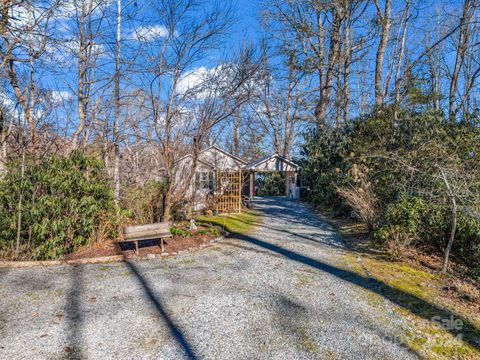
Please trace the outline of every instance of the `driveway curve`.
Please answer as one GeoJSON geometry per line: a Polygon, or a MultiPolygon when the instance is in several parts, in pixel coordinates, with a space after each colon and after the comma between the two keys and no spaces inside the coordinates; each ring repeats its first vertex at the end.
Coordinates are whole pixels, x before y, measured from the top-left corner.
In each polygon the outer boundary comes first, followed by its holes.
{"type": "Polygon", "coordinates": [[[402,344],[401,335],[405,324],[395,313],[389,301],[374,304],[365,293],[365,288],[343,264],[344,249],[340,238],[331,227],[318,219],[308,206],[278,198],[259,199],[255,205],[263,214],[262,221],[250,235],[225,240],[214,246],[173,258],[123,263],[15,269],[0,269],[0,359],[249,359],[405,359],[416,358],[415,354],[402,344]]]}

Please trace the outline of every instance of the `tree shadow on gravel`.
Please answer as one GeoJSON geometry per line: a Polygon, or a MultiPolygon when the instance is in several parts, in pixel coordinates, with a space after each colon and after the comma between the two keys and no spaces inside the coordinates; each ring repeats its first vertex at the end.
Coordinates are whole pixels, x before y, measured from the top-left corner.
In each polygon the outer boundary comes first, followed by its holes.
{"type": "MultiPolygon", "coordinates": [[[[330,331],[328,323],[322,322],[322,328],[318,328],[309,326],[309,321],[317,316],[313,313],[299,301],[281,293],[276,300],[276,310],[275,314],[279,328],[285,338],[293,338],[294,340],[291,345],[304,352],[318,353],[318,343],[317,336],[319,331],[330,331]]],[[[367,348],[371,346],[375,346],[379,352],[379,356],[386,356],[383,358],[392,358],[383,352],[384,348],[388,347],[393,342],[403,348],[409,353],[421,358],[421,356],[418,352],[399,341],[394,333],[381,329],[377,326],[360,320],[356,317],[347,320],[359,331],[351,336],[361,348],[367,348]]],[[[331,322],[333,334],[329,334],[330,342],[337,336],[343,336],[338,331],[338,327],[343,325],[340,318],[340,323],[326,316],[331,322]]],[[[345,357],[351,357],[352,353],[341,352],[336,355],[342,354],[345,357]]],[[[345,312],[345,317],[348,317],[349,312],[345,312]]],[[[348,335],[352,330],[348,330],[348,335]]]]}
{"type": "Polygon", "coordinates": [[[337,248],[342,250],[346,248],[341,241],[341,236],[336,234],[333,229],[324,229],[327,231],[331,231],[333,234],[328,234],[320,233],[314,234],[314,233],[306,235],[284,229],[280,229],[276,227],[262,223],[261,220],[252,222],[247,222],[240,219],[235,219],[230,221],[249,225],[253,225],[257,228],[261,228],[269,230],[277,231],[277,232],[290,235],[294,237],[309,241],[315,243],[328,246],[333,248],[337,248]],[[316,237],[311,236],[336,237],[330,241],[320,240],[316,237]]]}
{"type": "Polygon", "coordinates": [[[73,265],[70,272],[71,276],[69,292],[67,294],[65,307],[64,311],[66,315],[67,331],[67,345],[63,350],[65,354],[65,359],[79,360],[85,358],[82,348],[83,348],[83,337],[82,330],[84,319],[81,303],[81,298],[84,291],[84,287],[82,267],[81,265],[73,265]]]}
{"type": "Polygon", "coordinates": [[[464,325],[460,328],[454,327],[445,330],[449,332],[454,336],[460,336],[463,342],[467,343],[474,348],[480,350],[480,330],[476,328],[474,324],[456,313],[440,307],[414,295],[408,293],[395,288],[379,280],[362,276],[354,272],[337,267],[309,257],[296,252],[259,239],[250,235],[232,234],[233,238],[249,243],[283,256],[288,259],[322,271],[332,275],[375,293],[383,297],[393,303],[407,310],[411,313],[432,322],[434,317],[441,320],[460,319],[464,325]]]}
{"type": "Polygon", "coordinates": [[[142,275],[140,271],[134,263],[130,261],[126,261],[125,263],[128,268],[137,279],[141,285],[147,298],[155,308],[157,312],[161,315],[166,325],[167,325],[172,336],[181,348],[188,359],[199,359],[195,354],[194,350],[185,337],[181,330],[174,322],[166,311],[162,302],[155,294],[151,286],[146,278],[142,275]]]}

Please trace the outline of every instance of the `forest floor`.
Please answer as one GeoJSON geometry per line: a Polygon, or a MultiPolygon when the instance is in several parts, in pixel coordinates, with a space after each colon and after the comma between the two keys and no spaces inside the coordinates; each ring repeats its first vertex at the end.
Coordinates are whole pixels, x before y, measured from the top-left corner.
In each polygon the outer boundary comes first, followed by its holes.
{"type": "MultiPolygon", "coordinates": [[[[405,332],[405,341],[413,348],[427,358],[455,358],[476,359],[480,358],[480,282],[468,276],[466,270],[459,264],[451,263],[449,274],[443,274],[438,270],[442,268],[443,260],[441,256],[414,249],[403,249],[401,258],[393,260],[384,249],[379,248],[367,232],[365,225],[343,216],[338,216],[326,210],[317,212],[321,218],[332,225],[342,236],[349,251],[345,257],[347,264],[359,274],[370,277],[391,287],[398,296],[398,301],[417,310],[413,311],[400,307],[396,310],[407,319],[413,330],[405,332]],[[451,313],[448,319],[444,319],[439,314],[439,309],[451,313]],[[459,329],[450,329],[456,325],[459,329]]],[[[382,296],[369,292],[365,294],[374,303],[381,300],[382,296]]]]}

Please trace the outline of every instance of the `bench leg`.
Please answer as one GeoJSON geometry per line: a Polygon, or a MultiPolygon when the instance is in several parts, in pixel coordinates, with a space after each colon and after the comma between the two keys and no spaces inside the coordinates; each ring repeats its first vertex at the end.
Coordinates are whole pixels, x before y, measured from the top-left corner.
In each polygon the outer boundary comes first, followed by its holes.
{"type": "Polygon", "coordinates": [[[135,250],[137,257],[139,254],[138,245],[138,241],[135,241],[135,250]]]}
{"type": "Polygon", "coordinates": [[[163,254],[164,248],[164,240],[162,237],[160,240],[160,245],[161,251],[163,254]]]}

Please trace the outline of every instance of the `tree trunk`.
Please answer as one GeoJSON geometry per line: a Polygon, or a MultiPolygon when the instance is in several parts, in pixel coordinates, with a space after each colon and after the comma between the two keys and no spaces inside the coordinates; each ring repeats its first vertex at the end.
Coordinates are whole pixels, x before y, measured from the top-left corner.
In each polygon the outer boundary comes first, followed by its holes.
{"type": "Polygon", "coordinates": [[[350,10],[351,3],[346,10],[345,24],[344,37],[344,42],[343,77],[343,125],[347,126],[349,122],[349,118],[350,114],[349,110],[350,94],[350,73],[351,53],[352,51],[350,43],[350,16],[351,8],[350,10]]]}
{"type": "Polygon", "coordinates": [[[442,270],[443,273],[446,273],[448,269],[448,264],[450,252],[455,238],[456,233],[457,219],[457,213],[458,209],[455,195],[448,180],[447,176],[445,172],[441,166],[437,165],[438,170],[439,169],[441,177],[445,185],[447,190],[447,194],[451,202],[452,208],[452,223],[450,235],[445,252],[444,262],[442,270]]]}
{"type": "Polygon", "coordinates": [[[120,154],[119,137],[120,123],[119,125],[120,117],[120,62],[121,40],[121,0],[117,0],[117,28],[115,60],[115,73],[114,96],[115,107],[114,114],[114,126],[113,130],[114,134],[114,167],[113,172],[114,194],[114,201],[118,204],[120,197],[120,154]]]}
{"type": "Polygon", "coordinates": [[[340,38],[340,28],[342,20],[336,9],[333,9],[333,17],[329,50],[328,54],[327,67],[324,86],[321,89],[320,98],[315,109],[315,116],[317,123],[317,131],[321,129],[325,124],[327,111],[331,98],[334,77],[335,75],[335,68],[337,64],[340,38]]]}
{"type": "Polygon", "coordinates": [[[384,57],[388,42],[390,29],[391,25],[391,0],[385,0],[385,6],[383,15],[377,0],[373,0],[377,9],[377,13],[381,22],[382,31],[376,55],[375,68],[375,105],[380,107],[383,103],[383,86],[382,81],[383,67],[383,63],[384,57]]]}
{"type": "Polygon", "coordinates": [[[459,34],[455,63],[451,81],[450,83],[449,100],[449,117],[451,121],[455,121],[455,115],[456,111],[455,106],[455,99],[458,87],[460,72],[464,64],[465,56],[469,41],[470,23],[476,10],[477,4],[477,0],[464,0],[462,15],[460,19],[459,34]]]}
{"type": "Polygon", "coordinates": [[[20,249],[21,231],[22,227],[23,205],[23,188],[25,168],[25,154],[26,150],[24,145],[24,147],[22,151],[22,153],[21,176],[19,194],[18,208],[17,223],[16,244],[15,253],[15,258],[18,258],[20,249]]]}
{"type": "Polygon", "coordinates": [[[325,57],[324,52],[325,33],[323,29],[321,12],[318,9],[316,13],[317,21],[317,38],[316,51],[319,57],[316,59],[318,66],[318,70],[317,68],[319,87],[320,91],[319,96],[319,100],[316,105],[314,113],[316,123],[317,131],[318,133],[325,123],[325,118],[326,114],[323,110],[323,105],[322,103],[324,98],[325,78],[325,74],[324,61],[325,57]]]}
{"type": "Polygon", "coordinates": [[[86,121],[86,87],[87,86],[85,79],[87,72],[87,62],[86,53],[88,45],[87,45],[85,36],[86,30],[86,21],[87,17],[86,0],[82,0],[79,21],[78,48],[77,71],[77,105],[78,125],[72,136],[71,146],[71,150],[74,150],[78,148],[79,138],[85,127],[86,121]]]}
{"type": "Polygon", "coordinates": [[[449,239],[445,252],[444,262],[442,270],[443,273],[446,273],[448,269],[448,264],[450,252],[455,238],[456,233],[457,219],[457,206],[456,201],[454,197],[451,198],[452,202],[452,222],[450,234],[449,239]]]}
{"type": "Polygon", "coordinates": [[[400,80],[400,73],[402,66],[406,45],[406,40],[408,29],[408,24],[410,16],[410,0],[407,0],[406,3],[403,18],[403,28],[402,32],[400,48],[396,67],[395,74],[395,103],[398,105],[400,101],[401,90],[400,83],[399,78],[400,80]]]}
{"type": "Polygon", "coordinates": [[[237,109],[235,116],[234,122],[233,143],[233,154],[238,157],[240,152],[240,132],[241,118],[241,114],[240,105],[237,109]]]}
{"type": "Polygon", "coordinates": [[[165,194],[165,205],[163,208],[162,222],[166,222],[170,221],[170,216],[172,204],[172,189],[171,185],[168,185],[165,194]]]}

